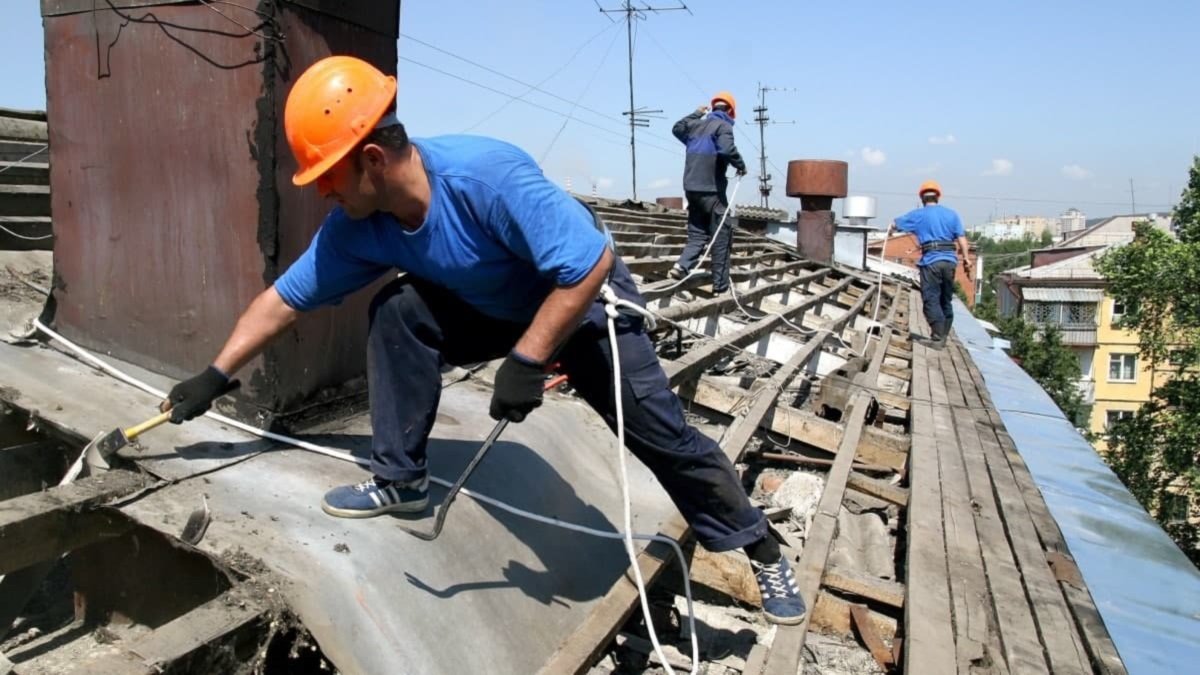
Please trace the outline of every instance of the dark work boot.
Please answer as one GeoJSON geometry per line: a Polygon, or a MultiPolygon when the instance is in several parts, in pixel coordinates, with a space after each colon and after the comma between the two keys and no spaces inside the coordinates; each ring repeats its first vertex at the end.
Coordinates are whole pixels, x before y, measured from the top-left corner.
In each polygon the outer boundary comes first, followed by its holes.
{"type": "Polygon", "coordinates": [[[925,342],[928,347],[936,349],[941,349],[944,345],[946,334],[946,324],[943,320],[930,323],[931,333],[925,342]]]}

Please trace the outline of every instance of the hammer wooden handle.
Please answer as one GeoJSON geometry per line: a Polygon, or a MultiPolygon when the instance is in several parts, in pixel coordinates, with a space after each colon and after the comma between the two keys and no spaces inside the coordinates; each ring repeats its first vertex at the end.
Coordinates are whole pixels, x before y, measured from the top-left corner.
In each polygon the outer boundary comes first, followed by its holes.
{"type": "Polygon", "coordinates": [[[133,441],[141,434],[163,424],[171,419],[171,411],[168,410],[144,422],[124,430],[123,433],[129,441],[133,441]]]}

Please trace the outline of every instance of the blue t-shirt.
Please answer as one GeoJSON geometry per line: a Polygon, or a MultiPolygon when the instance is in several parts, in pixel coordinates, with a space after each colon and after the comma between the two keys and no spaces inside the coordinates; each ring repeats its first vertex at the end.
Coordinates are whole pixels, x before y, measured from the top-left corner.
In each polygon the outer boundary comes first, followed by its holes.
{"type": "Polygon", "coordinates": [[[412,141],[423,161],[431,189],[431,203],[424,223],[416,231],[407,231],[391,213],[377,212],[362,220],[351,220],[339,206],[332,210],[301,257],[274,283],[287,305],[301,312],[337,302],[395,267],[446,288],[488,317],[528,323],[554,286],[570,286],[582,280],[597,264],[608,242],[585,207],[546,178],[530,155],[507,143],[483,137],[447,136],[412,141]]]}
{"type": "MultiPolygon", "coordinates": [[[[965,236],[965,232],[958,214],[952,210],[936,204],[915,209],[894,220],[898,231],[915,233],[920,244],[936,241],[954,241],[959,237],[965,236]]],[[[927,266],[938,261],[948,261],[957,264],[958,260],[955,251],[931,251],[923,254],[917,266],[927,266]]]]}

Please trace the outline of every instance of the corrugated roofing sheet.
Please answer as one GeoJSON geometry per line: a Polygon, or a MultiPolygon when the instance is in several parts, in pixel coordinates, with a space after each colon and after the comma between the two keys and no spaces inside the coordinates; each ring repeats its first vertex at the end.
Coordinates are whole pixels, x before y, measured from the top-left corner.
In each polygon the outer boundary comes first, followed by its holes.
{"type": "Polygon", "coordinates": [[[1093,288],[1062,288],[1026,287],[1022,290],[1023,299],[1028,300],[1046,302],[1098,302],[1102,300],[1104,295],[1103,289],[1093,288]]]}

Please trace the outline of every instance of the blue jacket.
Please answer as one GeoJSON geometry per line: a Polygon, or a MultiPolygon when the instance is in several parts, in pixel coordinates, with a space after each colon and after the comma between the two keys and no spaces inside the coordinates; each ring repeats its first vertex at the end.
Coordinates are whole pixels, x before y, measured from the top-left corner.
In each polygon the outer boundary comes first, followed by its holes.
{"type": "Polygon", "coordinates": [[[745,171],[746,166],[734,143],[733,127],[734,121],[724,111],[714,110],[706,116],[698,111],[688,115],[676,122],[672,129],[674,136],[687,146],[683,184],[684,191],[725,193],[727,186],[726,170],[730,164],[740,171],[745,171]]]}

